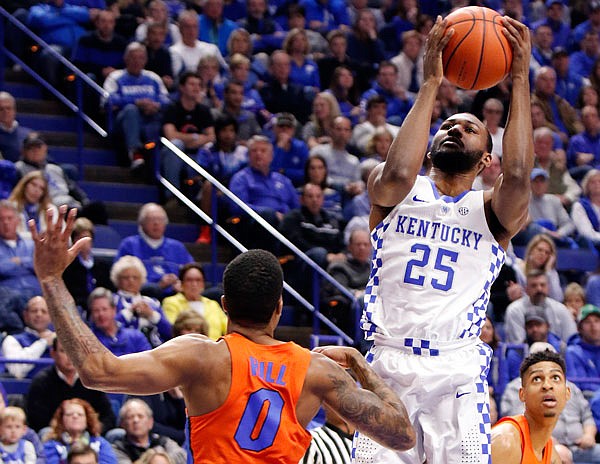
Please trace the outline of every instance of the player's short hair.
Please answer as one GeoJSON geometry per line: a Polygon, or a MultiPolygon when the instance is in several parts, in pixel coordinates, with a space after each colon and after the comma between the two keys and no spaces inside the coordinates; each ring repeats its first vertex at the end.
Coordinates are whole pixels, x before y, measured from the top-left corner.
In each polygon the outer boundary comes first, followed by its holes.
{"type": "Polygon", "coordinates": [[[238,256],[227,265],[223,278],[224,298],[229,316],[235,322],[264,325],[268,323],[278,305],[283,290],[283,273],[278,260],[273,254],[264,250],[256,249],[245,252],[238,256]]]}
{"type": "Polygon", "coordinates": [[[557,353],[546,349],[546,350],[533,353],[526,357],[523,361],[520,367],[520,373],[521,381],[523,381],[525,375],[528,369],[532,366],[538,363],[547,361],[552,362],[556,364],[561,368],[562,372],[566,375],[566,365],[564,359],[557,353]]]}

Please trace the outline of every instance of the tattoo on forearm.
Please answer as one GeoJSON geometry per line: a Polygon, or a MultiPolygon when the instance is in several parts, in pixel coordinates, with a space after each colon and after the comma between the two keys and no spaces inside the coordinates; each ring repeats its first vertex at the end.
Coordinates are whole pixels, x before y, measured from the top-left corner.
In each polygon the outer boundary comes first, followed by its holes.
{"type": "Polygon", "coordinates": [[[329,375],[339,402],[341,413],[356,425],[360,431],[387,446],[398,449],[406,449],[411,442],[412,430],[407,411],[402,403],[397,400],[395,394],[369,369],[353,369],[364,388],[372,392],[391,408],[383,408],[379,405],[365,400],[364,395],[351,384],[349,378],[343,378],[334,373],[329,375]]]}
{"type": "Polygon", "coordinates": [[[75,302],[62,281],[57,280],[50,282],[43,282],[42,287],[43,293],[48,305],[50,313],[56,329],[57,335],[65,350],[68,354],[75,367],[79,370],[83,365],[88,355],[108,351],[98,340],[81,318],[76,307],[75,302]]]}

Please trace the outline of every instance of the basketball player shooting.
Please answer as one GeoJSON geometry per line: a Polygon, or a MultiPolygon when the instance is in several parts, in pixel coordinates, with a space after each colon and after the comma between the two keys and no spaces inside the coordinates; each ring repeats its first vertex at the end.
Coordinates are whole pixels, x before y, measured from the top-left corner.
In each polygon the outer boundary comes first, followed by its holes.
{"type": "Polygon", "coordinates": [[[533,163],[532,126],[530,117],[529,62],[531,47],[529,29],[517,21],[503,17],[503,32],[513,48],[512,91],[508,120],[503,140],[503,174],[489,191],[471,191],[474,179],[491,161],[491,138],[484,124],[471,113],[454,114],[444,122],[434,137],[428,156],[433,166],[429,177],[418,176],[427,149],[430,120],[439,86],[443,78],[442,52],[452,33],[446,31],[446,22],[438,18],[428,37],[424,60],[424,81],[413,106],[391,146],[386,162],[379,165],[370,176],[368,187],[372,204],[370,224],[375,252],[371,277],[366,290],[362,327],[375,344],[366,356],[374,370],[382,376],[405,403],[417,435],[417,446],[403,453],[386,449],[359,433],[355,441],[356,463],[482,463],[491,463],[489,400],[486,380],[492,350],[477,337],[485,320],[490,287],[505,260],[505,251],[512,236],[518,232],[527,217],[529,194],[529,178],[533,163]]]}

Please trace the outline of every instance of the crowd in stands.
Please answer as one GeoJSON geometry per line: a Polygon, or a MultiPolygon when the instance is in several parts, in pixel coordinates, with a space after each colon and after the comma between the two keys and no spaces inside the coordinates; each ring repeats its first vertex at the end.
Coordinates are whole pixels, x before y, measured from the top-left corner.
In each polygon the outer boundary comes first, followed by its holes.
{"type": "MultiPolygon", "coordinates": [[[[600,447],[594,438],[600,421],[600,272],[568,274],[559,267],[560,254],[580,250],[597,256],[600,242],[600,1],[526,0],[465,1],[263,0],[58,0],[17,2],[9,0],[3,6],[110,93],[104,102],[90,96],[86,103],[114,115],[114,134],[121,160],[136,173],[152,168],[152,156],[159,156],[162,175],[210,214],[214,188],[166,148],[152,150],[162,134],[246,203],[360,300],[369,275],[370,252],[366,182],[373,167],[383,160],[421,85],[424,42],[436,16],[469,4],[486,5],[527,24],[532,30],[531,105],[535,155],[528,223],[514,239],[499,278],[492,287],[488,321],[480,336],[495,350],[489,380],[500,415],[515,413],[515,381],[521,359],[539,342],[566,356],[574,404],[556,435],[564,462],[599,462],[600,447]]],[[[7,363],[6,375],[32,379],[27,402],[27,424],[36,431],[47,428],[46,444],[32,443],[40,460],[67,462],[70,445],[85,436],[99,463],[160,459],[145,453],[148,448],[161,447],[172,464],[181,464],[184,414],[180,391],[126,401],[117,418],[124,431],[111,439],[114,452],[101,436],[117,424],[107,395],[86,391],[55,338],[32,266],[32,243],[25,223],[33,219],[39,231],[46,226],[45,210],[65,203],[80,213],[72,238],[94,237],[94,224],[107,224],[106,207],[85,194],[66,167],[51,162],[43,136],[19,124],[15,98],[0,91],[0,181],[0,242],[0,318],[7,335],[2,344],[3,356],[22,359],[53,358],[53,367],[7,363]]],[[[165,206],[149,203],[139,210],[138,234],[123,239],[112,266],[94,257],[91,241],[64,274],[68,288],[99,339],[117,355],[151,348],[180,333],[199,332],[216,339],[226,331],[226,319],[217,301],[205,297],[205,273],[180,242],[165,236],[168,208],[179,202],[165,191],[165,206]]],[[[446,117],[460,111],[471,111],[485,122],[493,141],[493,163],[480,174],[473,188],[490,189],[502,173],[502,140],[511,84],[510,77],[488,90],[464,91],[445,81],[440,87],[430,131],[432,137],[446,117]]],[[[238,207],[218,193],[218,219],[227,222],[246,247],[270,249],[282,258],[292,254],[238,207]]],[[[61,64],[47,50],[31,57],[14,34],[6,43],[57,87],[69,91],[61,64]]],[[[322,285],[322,311],[350,334],[355,330],[353,302],[330,285],[322,285]]],[[[285,261],[286,278],[305,296],[311,295],[310,268],[298,258],[285,261]]],[[[1,434],[0,453],[20,453],[31,461],[33,447],[1,434]]],[[[7,408],[0,418],[0,431],[5,421],[24,422],[20,413],[7,408]]],[[[430,167],[425,157],[423,173],[430,167]]]]}

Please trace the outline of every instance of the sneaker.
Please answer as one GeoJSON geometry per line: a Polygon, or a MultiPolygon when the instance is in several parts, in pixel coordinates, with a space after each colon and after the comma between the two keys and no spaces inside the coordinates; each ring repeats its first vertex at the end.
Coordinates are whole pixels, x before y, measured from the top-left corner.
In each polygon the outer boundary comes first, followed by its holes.
{"type": "Polygon", "coordinates": [[[211,242],[211,233],[210,226],[206,225],[202,225],[204,226],[200,226],[200,233],[196,241],[197,244],[210,244],[211,242]]]}

